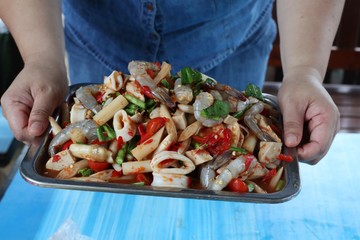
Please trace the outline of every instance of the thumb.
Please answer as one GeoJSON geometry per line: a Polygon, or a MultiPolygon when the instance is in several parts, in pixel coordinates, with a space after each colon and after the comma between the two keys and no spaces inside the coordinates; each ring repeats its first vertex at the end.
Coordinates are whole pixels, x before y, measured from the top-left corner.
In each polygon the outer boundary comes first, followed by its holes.
{"type": "Polygon", "coordinates": [[[304,118],[304,110],[293,107],[295,106],[285,104],[282,108],[283,119],[284,129],[284,135],[285,145],[288,147],[295,147],[299,145],[303,136],[304,118]]]}
{"type": "Polygon", "coordinates": [[[47,128],[47,127],[49,123],[48,119],[52,114],[56,106],[54,105],[57,105],[53,102],[52,97],[42,96],[38,96],[40,97],[36,97],[30,114],[29,121],[29,125],[28,130],[30,134],[34,136],[38,136],[42,135],[47,128]],[[51,99],[50,101],[48,100],[51,99]]]}

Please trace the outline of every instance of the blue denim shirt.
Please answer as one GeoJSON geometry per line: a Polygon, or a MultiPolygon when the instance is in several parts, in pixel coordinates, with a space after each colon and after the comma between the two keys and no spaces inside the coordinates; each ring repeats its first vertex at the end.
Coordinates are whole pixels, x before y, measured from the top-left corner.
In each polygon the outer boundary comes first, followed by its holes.
{"type": "Polygon", "coordinates": [[[70,67],[70,78],[72,83],[90,81],[82,72],[83,79],[71,73],[75,71],[81,72],[80,68],[74,69],[79,60],[72,60],[72,55],[84,55],[73,49],[81,50],[96,61],[103,69],[107,69],[107,73],[100,73],[105,75],[115,69],[126,71],[127,63],[132,60],[161,61],[167,61],[172,65],[175,72],[188,65],[205,73],[211,70],[239,51],[244,51],[256,43],[263,35],[267,39],[260,46],[266,48],[265,55],[261,58],[266,61],[275,35],[275,26],[271,20],[271,16],[273,0],[243,0],[239,1],[229,0],[130,0],[75,0],[63,0],[63,11],[65,18],[66,45],[69,52],[70,67]]]}

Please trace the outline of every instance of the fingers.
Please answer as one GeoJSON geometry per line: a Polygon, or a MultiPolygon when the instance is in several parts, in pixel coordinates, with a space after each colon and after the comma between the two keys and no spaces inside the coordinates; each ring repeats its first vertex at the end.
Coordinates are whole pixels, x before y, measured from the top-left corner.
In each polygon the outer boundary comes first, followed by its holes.
{"type": "Polygon", "coordinates": [[[298,153],[300,158],[304,162],[313,165],[317,163],[325,156],[329,149],[336,134],[339,130],[340,126],[339,118],[337,109],[330,108],[324,112],[319,112],[319,114],[313,117],[309,122],[307,131],[308,131],[310,135],[308,140],[303,145],[298,148],[298,153]]]}
{"type": "Polygon", "coordinates": [[[299,145],[303,135],[303,127],[304,123],[303,118],[304,110],[301,110],[297,108],[294,108],[292,104],[291,106],[287,104],[282,107],[284,130],[284,135],[285,145],[288,147],[295,147],[299,145]]]}
{"type": "Polygon", "coordinates": [[[57,103],[52,100],[52,96],[49,96],[49,93],[45,93],[43,94],[38,94],[38,96],[34,99],[34,103],[29,117],[28,126],[29,134],[36,137],[42,135],[48,126],[49,122],[48,121],[49,116],[51,116],[54,110],[54,109],[57,105],[57,103]]]}
{"type": "Polygon", "coordinates": [[[337,108],[330,96],[320,83],[315,81],[303,79],[300,81],[289,81],[283,84],[278,94],[280,107],[283,115],[284,133],[284,141],[286,146],[291,147],[297,147],[299,159],[304,162],[310,164],[316,164],[324,157],[330,147],[333,140],[339,129],[339,120],[340,116],[337,108]]]}
{"type": "Polygon", "coordinates": [[[19,102],[7,105],[5,99],[3,102],[2,100],[3,112],[4,116],[8,121],[10,127],[16,139],[25,143],[26,144],[30,144],[28,143],[32,142],[33,138],[28,132],[28,117],[30,110],[27,106],[19,102]]]}

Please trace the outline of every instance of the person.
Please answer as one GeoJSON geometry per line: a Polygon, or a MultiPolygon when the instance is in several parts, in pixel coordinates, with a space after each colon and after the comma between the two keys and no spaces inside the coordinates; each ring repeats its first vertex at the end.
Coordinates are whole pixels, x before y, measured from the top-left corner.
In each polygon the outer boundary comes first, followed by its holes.
{"type": "MultiPolygon", "coordinates": [[[[66,44],[70,84],[82,82],[99,82],[114,69],[126,71],[127,63],[132,60],[159,61],[166,61],[172,64],[174,72],[185,66],[191,66],[223,83],[242,89],[249,82],[262,86],[265,76],[266,65],[276,32],[276,27],[272,17],[273,0],[251,1],[210,1],[206,0],[192,1],[188,0],[176,1],[155,0],[141,1],[90,1],[84,0],[72,1],[68,0],[58,1],[36,0],[27,1],[13,0],[0,0],[0,15],[14,37],[26,64],[1,99],[4,115],[7,119],[16,138],[28,144],[36,142],[48,126],[48,117],[63,100],[67,92],[69,83],[65,61],[64,50],[66,44]]],[[[296,147],[300,159],[309,164],[316,164],[327,152],[339,128],[339,111],[322,84],[326,70],[332,44],[341,16],[345,0],[297,1],[277,0],[277,13],[284,78],[278,93],[279,104],[283,115],[285,144],[289,147],[296,147]]]]}

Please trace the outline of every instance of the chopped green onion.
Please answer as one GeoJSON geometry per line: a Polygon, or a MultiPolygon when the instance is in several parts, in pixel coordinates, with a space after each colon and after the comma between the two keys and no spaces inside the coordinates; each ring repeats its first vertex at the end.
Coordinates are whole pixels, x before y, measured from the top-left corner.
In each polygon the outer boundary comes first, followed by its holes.
{"type": "Polygon", "coordinates": [[[107,124],[97,127],[96,132],[97,132],[97,136],[100,142],[107,141],[114,139],[116,136],[114,129],[112,128],[107,124]]]}
{"type": "Polygon", "coordinates": [[[156,101],[152,99],[147,99],[145,103],[145,106],[146,110],[151,112],[156,106],[156,101]]]}
{"type": "Polygon", "coordinates": [[[230,150],[238,152],[242,154],[247,154],[248,152],[243,148],[235,147],[231,146],[230,149],[230,150]]]}
{"type": "Polygon", "coordinates": [[[84,177],[86,177],[90,176],[93,172],[90,168],[84,168],[82,169],[81,169],[77,172],[80,174],[84,177]]]}
{"type": "Polygon", "coordinates": [[[169,83],[166,79],[162,79],[160,82],[165,88],[169,89],[170,88],[170,84],[169,83]]]}
{"type": "Polygon", "coordinates": [[[111,140],[115,138],[116,137],[116,133],[115,133],[114,129],[107,124],[103,125],[104,129],[107,134],[108,140],[111,140]]]}
{"type": "Polygon", "coordinates": [[[254,184],[250,183],[248,185],[247,183],[248,191],[249,192],[253,192],[255,188],[254,184]]]}
{"type": "Polygon", "coordinates": [[[217,83],[214,79],[210,78],[206,78],[206,80],[204,82],[205,85],[209,87],[214,87],[217,83]]]}
{"type": "Polygon", "coordinates": [[[232,114],[232,116],[238,119],[240,119],[245,113],[248,109],[250,109],[251,106],[253,106],[249,104],[244,110],[236,112],[237,113],[232,114]]]}
{"type": "Polygon", "coordinates": [[[106,138],[104,134],[104,130],[103,126],[99,126],[98,128],[97,126],[96,133],[97,131],[97,136],[100,142],[106,141],[106,138]]]}
{"type": "Polygon", "coordinates": [[[146,184],[143,182],[137,182],[133,183],[133,185],[144,186],[146,184]]]}
{"type": "Polygon", "coordinates": [[[145,109],[145,102],[142,101],[134,96],[130,94],[125,94],[124,97],[130,102],[140,107],[140,108],[145,109]]]}

